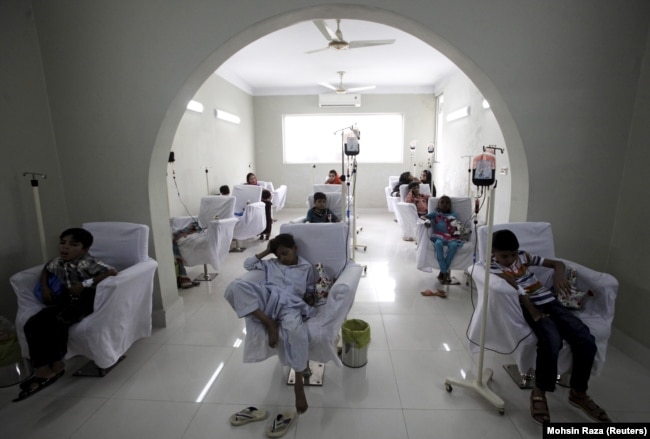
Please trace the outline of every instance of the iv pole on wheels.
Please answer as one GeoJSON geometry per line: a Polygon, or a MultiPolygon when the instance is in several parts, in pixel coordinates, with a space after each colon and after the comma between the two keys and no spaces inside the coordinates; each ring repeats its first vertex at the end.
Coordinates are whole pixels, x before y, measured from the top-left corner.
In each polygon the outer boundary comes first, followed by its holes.
{"type": "Polygon", "coordinates": [[[341,133],[341,156],[342,166],[341,178],[345,184],[342,187],[342,212],[345,216],[349,229],[349,233],[353,234],[351,253],[351,259],[354,260],[354,252],[357,247],[362,247],[365,252],[368,246],[357,244],[356,237],[357,232],[356,227],[356,203],[354,198],[356,191],[356,186],[357,166],[356,157],[352,161],[352,173],[350,173],[350,156],[355,156],[359,153],[359,146],[358,141],[360,138],[360,131],[354,126],[350,126],[335,131],[334,134],[341,133]],[[345,160],[346,155],[348,160],[347,174],[346,175],[345,160]],[[346,144],[345,137],[346,131],[348,131],[348,141],[346,144]],[[352,204],[352,220],[350,213],[350,204],[352,204]],[[352,196],[350,193],[350,186],[352,183],[352,196]]]}
{"type": "MultiPolygon", "coordinates": [[[[486,325],[487,317],[487,304],[488,298],[490,270],[487,266],[485,272],[484,296],[483,301],[484,305],[481,318],[480,346],[478,368],[478,374],[475,380],[447,378],[445,381],[445,388],[447,392],[452,392],[452,385],[456,385],[465,388],[473,389],[496,407],[500,414],[504,414],[504,401],[490,389],[486,386],[492,378],[493,372],[490,368],[483,370],[486,325]]],[[[492,250],[492,232],[494,220],[494,195],[496,184],[488,191],[488,222],[486,255],[490,255],[492,250]]]]}

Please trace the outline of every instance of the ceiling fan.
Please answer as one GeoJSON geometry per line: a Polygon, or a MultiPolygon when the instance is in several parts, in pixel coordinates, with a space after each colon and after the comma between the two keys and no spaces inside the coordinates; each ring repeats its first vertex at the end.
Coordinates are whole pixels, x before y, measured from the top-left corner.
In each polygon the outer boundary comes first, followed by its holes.
{"type": "Polygon", "coordinates": [[[334,33],[327,25],[324,20],[314,20],[313,22],[323,35],[329,42],[326,47],[309,51],[304,53],[311,54],[329,49],[342,50],[392,44],[396,41],[394,39],[384,40],[367,40],[351,41],[349,42],[344,39],[340,27],[341,20],[337,18],[337,28],[334,33]]]}
{"type": "Polygon", "coordinates": [[[358,87],[349,88],[345,88],[343,84],[343,75],[346,73],[343,71],[338,71],[337,74],[339,75],[340,79],[338,87],[332,85],[328,83],[322,82],[318,84],[331,89],[334,90],[336,94],[345,94],[348,92],[355,92],[365,90],[369,90],[377,87],[374,85],[358,87]]]}

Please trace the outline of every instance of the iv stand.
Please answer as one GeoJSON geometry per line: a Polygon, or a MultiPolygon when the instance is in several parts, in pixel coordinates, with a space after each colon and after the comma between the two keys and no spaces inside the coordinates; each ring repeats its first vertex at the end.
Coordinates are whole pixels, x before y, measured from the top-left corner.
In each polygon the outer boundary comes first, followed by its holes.
{"type": "Polygon", "coordinates": [[[353,233],[351,255],[351,259],[354,260],[354,252],[357,247],[362,247],[365,252],[368,246],[357,244],[356,236],[358,232],[356,229],[356,203],[352,200],[352,221],[350,218],[350,211],[349,207],[350,203],[350,186],[352,178],[354,178],[354,183],[352,187],[352,198],[353,200],[356,193],[356,182],[357,166],[356,157],[353,161],[353,165],[352,176],[349,171],[350,159],[348,156],[348,174],[345,173],[345,141],[344,136],[346,130],[350,130],[355,133],[355,126],[345,127],[335,131],[334,134],[341,133],[341,178],[344,184],[342,184],[342,214],[345,215],[349,228],[348,233],[353,233]]]}
{"type": "MultiPolygon", "coordinates": [[[[203,273],[199,275],[194,279],[197,281],[212,281],[217,275],[217,273],[209,273],[208,269],[207,264],[203,264],[203,273]]],[[[210,196],[209,183],[209,178],[208,174],[209,174],[208,166],[204,167],[205,174],[207,195],[210,196]]]]}
{"type": "MultiPolygon", "coordinates": [[[[488,368],[483,371],[485,343],[485,337],[487,317],[487,308],[489,289],[489,279],[490,273],[489,266],[487,266],[485,272],[483,298],[483,303],[480,339],[480,346],[477,378],[472,381],[465,379],[459,380],[452,378],[445,379],[445,388],[447,392],[452,392],[452,384],[465,388],[473,389],[496,407],[502,416],[504,413],[504,401],[490,389],[487,386],[493,375],[493,371],[488,368]]],[[[492,251],[492,232],[494,220],[494,192],[496,187],[496,183],[490,189],[488,193],[488,222],[486,255],[491,255],[492,251]]]]}
{"type": "Polygon", "coordinates": [[[42,214],[39,193],[38,186],[38,182],[37,178],[45,179],[47,178],[45,174],[32,172],[23,172],[23,176],[31,175],[31,184],[34,198],[36,214],[41,248],[41,252],[43,263],[47,263],[48,259],[47,254],[48,254],[47,250],[42,214]]]}

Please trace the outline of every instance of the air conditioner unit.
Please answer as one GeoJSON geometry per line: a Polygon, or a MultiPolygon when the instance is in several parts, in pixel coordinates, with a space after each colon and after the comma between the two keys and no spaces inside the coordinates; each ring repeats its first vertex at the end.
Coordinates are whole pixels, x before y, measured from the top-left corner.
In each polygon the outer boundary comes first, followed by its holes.
{"type": "Polygon", "coordinates": [[[352,93],[342,94],[331,93],[329,94],[319,94],[319,107],[361,107],[361,95],[352,93]]]}

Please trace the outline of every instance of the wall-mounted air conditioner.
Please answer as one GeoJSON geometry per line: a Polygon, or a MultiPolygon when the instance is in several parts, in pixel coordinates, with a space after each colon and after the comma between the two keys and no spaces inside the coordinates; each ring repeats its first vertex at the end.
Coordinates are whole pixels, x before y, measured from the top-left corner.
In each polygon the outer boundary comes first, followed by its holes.
{"type": "Polygon", "coordinates": [[[331,93],[329,94],[319,94],[319,107],[361,107],[361,95],[352,93],[342,94],[331,93]]]}

